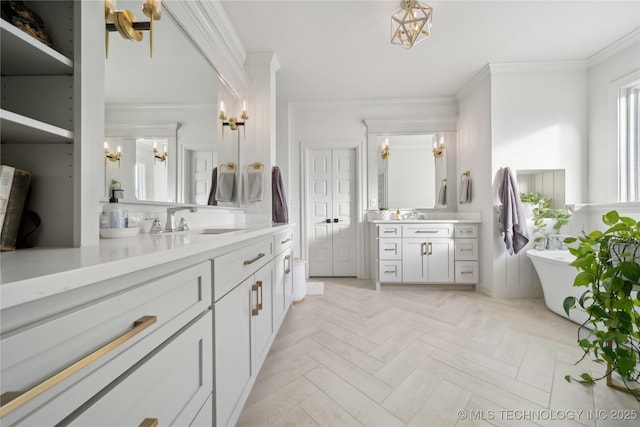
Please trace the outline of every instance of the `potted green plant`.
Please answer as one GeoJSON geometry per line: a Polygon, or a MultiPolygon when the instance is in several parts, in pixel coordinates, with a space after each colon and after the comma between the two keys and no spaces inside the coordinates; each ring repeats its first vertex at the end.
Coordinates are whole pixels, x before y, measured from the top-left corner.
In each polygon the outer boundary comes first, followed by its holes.
{"type": "MultiPolygon", "coordinates": [[[[535,191],[530,193],[521,193],[520,198],[521,202],[531,207],[534,229],[537,234],[534,239],[536,249],[546,249],[550,248],[551,236],[560,234],[562,227],[568,224],[571,214],[562,209],[554,209],[550,208],[551,198],[535,191]],[[552,224],[552,231],[547,231],[547,225],[552,224]]],[[[558,244],[561,242],[558,239],[558,244]]]]}
{"type": "MultiPolygon", "coordinates": [[[[596,362],[608,365],[603,376],[595,378],[585,372],[580,375],[579,381],[589,383],[606,378],[608,385],[631,392],[640,400],[640,338],[640,251],[640,222],[632,218],[619,216],[618,211],[612,211],[602,216],[602,221],[609,228],[604,231],[593,231],[577,238],[568,238],[563,241],[568,244],[579,242],[576,247],[569,247],[570,252],[577,258],[572,263],[579,271],[574,281],[574,286],[585,287],[584,292],[580,298],[568,297],[564,300],[564,309],[567,314],[573,309],[581,309],[587,313],[588,319],[580,326],[578,343],[584,352],[583,356],[578,362],[591,355],[596,362]],[[618,374],[625,386],[613,384],[612,373],[618,374]]],[[[567,381],[571,381],[571,376],[566,376],[567,381]]]]}
{"type": "Polygon", "coordinates": [[[387,220],[390,219],[390,212],[387,206],[380,206],[379,209],[379,218],[383,220],[387,220]]]}

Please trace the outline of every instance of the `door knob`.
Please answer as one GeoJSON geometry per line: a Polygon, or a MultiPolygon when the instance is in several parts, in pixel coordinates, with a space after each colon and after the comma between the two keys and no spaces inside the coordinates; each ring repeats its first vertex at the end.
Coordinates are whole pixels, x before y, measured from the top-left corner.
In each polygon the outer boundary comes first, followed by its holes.
{"type": "Polygon", "coordinates": [[[339,219],[338,218],[334,218],[333,221],[334,223],[338,223],[339,221],[339,219]]]}
{"type": "Polygon", "coordinates": [[[327,223],[331,223],[331,219],[329,218],[328,218],[324,221],[327,223]]]}

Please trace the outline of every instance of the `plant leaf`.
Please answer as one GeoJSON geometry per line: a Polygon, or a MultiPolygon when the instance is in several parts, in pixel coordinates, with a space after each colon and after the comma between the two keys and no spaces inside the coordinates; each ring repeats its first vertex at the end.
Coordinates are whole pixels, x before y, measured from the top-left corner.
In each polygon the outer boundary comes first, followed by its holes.
{"type": "Polygon", "coordinates": [[[640,282],[640,264],[633,262],[626,261],[621,263],[619,267],[623,275],[631,281],[636,283],[640,282]]]}
{"type": "Polygon", "coordinates": [[[591,376],[587,373],[582,373],[580,376],[584,382],[590,383],[594,383],[595,382],[591,376]]]}
{"type": "Polygon", "coordinates": [[[566,311],[567,316],[569,316],[569,311],[574,307],[576,302],[576,298],[572,296],[571,296],[564,298],[563,306],[565,313],[566,311]]]}
{"type": "Polygon", "coordinates": [[[609,226],[610,226],[618,222],[619,216],[616,210],[607,213],[603,215],[602,219],[603,223],[609,226]]]}

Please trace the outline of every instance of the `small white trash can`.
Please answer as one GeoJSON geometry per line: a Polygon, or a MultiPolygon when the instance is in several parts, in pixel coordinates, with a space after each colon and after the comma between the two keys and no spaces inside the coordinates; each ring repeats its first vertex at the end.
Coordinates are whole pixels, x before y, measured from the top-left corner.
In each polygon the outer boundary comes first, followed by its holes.
{"type": "Polygon", "coordinates": [[[295,304],[303,302],[306,294],[306,282],[305,265],[305,261],[295,257],[293,264],[293,274],[292,278],[293,284],[293,303],[295,304]]]}

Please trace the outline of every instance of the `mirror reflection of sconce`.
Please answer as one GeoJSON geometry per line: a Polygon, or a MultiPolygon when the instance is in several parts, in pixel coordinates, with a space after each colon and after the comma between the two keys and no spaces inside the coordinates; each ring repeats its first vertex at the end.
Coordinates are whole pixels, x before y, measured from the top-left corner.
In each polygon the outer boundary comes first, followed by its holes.
{"type": "MultiPolygon", "coordinates": [[[[219,118],[221,121],[223,126],[222,129],[222,136],[224,139],[224,127],[227,126],[232,130],[237,130],[240,125],[244,128],[245,124],[249,117],[247,111],[246,101],[243,102],[243,107],[240,118],[243,121],[238,121],[237,117],[227,117],[224,108],[224,103],[222,100],[220,103],[220,111],[219,118]]],[[[245,134],[246,136],[246,129],[244,129],[245,134]]]]}
{"type": "Polygon", "coordinates": [[[160,154],[159,153],[156,140],[153,143],[154,165],[156,161],[165,162],[165,168],[166,166],[166,161],[168,157],[168,149],[167,144],[164,144],[163,152],[164,153],[160,154]]]}
{"type": "Polygon", "coordinates": [[[149,18],[149,22],[137,22],[135,17],[131,11],[127,10],[116,10],[114,6],[114,0],[105,0],[104,4],[105,8],[105,37],[106,55],[108,59],[109,32],[117,31],[124,39],[135,41],[141,41],[143,37],[142,31],[149,30],[150,50],[150,57],[152,57],[153,43],[153,21],[161,19],[161,0],[144,0],[142,8],[143,13],[149,18]]]}
{"type": "Polygon", "coordinates": [[[109,146],[107,142],[105,140],[104,145],[105,161],[108,160],[112,162],[118,162],[118,166],[120,167],[120,160],[122,156],[122,151],[120,146],[117,147],[117,152],[113,153],[110,152],[109,146]]]}
{"type": "Polygon", "coordinates": [[[381,154],[381,158],[384,160],[385,160],[389,157],[390,153],[390,147],[389,143],[388,138],[385,138],[385,141],[382,148],[381,154]]]}
{"type": "Polygon", "coordinates": [[[444,152],[445,148],[444,136],[442,135],[434,135],[433,140],[433,152],[434,158],[441,158],[444,152]]]}

